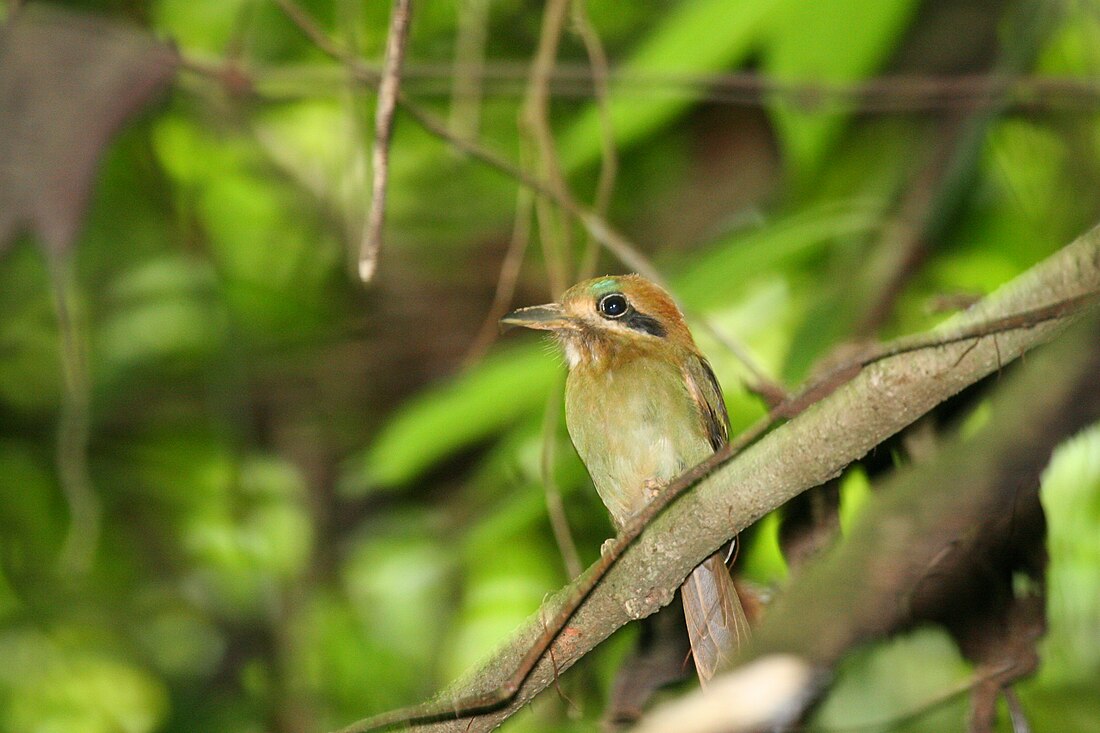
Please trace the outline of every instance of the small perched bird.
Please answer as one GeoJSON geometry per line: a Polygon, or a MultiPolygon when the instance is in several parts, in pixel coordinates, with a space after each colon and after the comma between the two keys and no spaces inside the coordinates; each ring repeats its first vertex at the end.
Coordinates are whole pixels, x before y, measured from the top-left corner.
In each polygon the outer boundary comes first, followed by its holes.
{"type": "MultiPolygon", "coordinates": [[[[682,315],[667,291],[637,275],[603,277],[581,282],[566,291],[559,302],[519,309],[503,317],[502,324],[551,331],[562,347],[570,369],[566,384],[566,420],[569,434],[618,531],[680,473],[698,463],[729,440],[729,421],[722,394],[712,369],[695,344],[682,315]]],[[[680,589],[697,673],[704,684],[721,668],[747,638],[748,624],[722,552],[716,553],[693,570],[680,589]]]]}

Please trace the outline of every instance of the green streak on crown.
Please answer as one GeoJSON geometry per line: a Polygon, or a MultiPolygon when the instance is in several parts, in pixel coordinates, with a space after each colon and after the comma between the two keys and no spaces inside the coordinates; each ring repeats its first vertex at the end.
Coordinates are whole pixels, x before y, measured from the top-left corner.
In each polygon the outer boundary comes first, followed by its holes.
{"type": "Polygon", "coordinates": [[[591,287],[592,292],[598,293],[617,290],[620,286],[617,278],[608,277],[595,281],[591,287]]]}

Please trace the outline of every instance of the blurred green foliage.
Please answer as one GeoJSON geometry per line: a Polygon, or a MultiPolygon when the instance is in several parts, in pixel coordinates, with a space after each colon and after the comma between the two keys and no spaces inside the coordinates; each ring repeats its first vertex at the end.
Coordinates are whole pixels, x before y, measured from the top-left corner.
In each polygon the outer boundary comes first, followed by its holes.
{"type": "MultiPolygon", "coordinates": [[[[528,336],[513,336],[470,365],[462,361],[489,309],[515,206],[515,182],[451,148],[400,113],[393,147],[387,232],[378,282],[364,288],[350,274],[374,101],[268,1],[152,0],[69,5],[144,26],[198,64],[236,58],[258,94],[235,97],[209,75],[183,70],[171,97],[128,127],[106,152],[75,258],[75,329],[88,353],[89,467],[100,531],[91,568],[78,576],[60,570],[72,511],[56,450],[63,361],[51,274],[28,236],[0,258],[0,725],[0,731],[317,731],[425,698],[483,658],[567,578],[545,511],[542,428],[562,371],[560,357],[528,336]]],[[[743,366],[700,322],[742,342],[767,372],[793,385],[867,319],[911,230],[924,242],[900,292],[872,331],[881,337],[924,328],[943,317],[928,307],[937,297],[988,293],[1097,221],[1100,148],[1097,110],[1086,105],[898,110],[876,115],[826,93],[825,85],[857,83],[880,74],[979,74],[1013,59],[1019,72],[1082,78],[1096,76],[1100,14],[1094,2],[1047,3],[1038,39],[1018,40],[1032,3],[842,0],[681,0],[647,4],[591,0],[587,10],[619,73],[608,108],[622,162],[610,214],[669,278],[724,386],[736,430],[764,413],[743,366]],[[729,102],[687,78],[753,69],[778,86],[729,102]]],[[[1043,499],[1050,518],[1050,625],[1041,672],[1020,691],[1036,730],[1087,731],[1096,725],[1100,665],[1100,432],[1092,430],[1063,447],[1044,478],[1043,499]]],[[[934,704],[972,672],[939,630],[926,629],[852,654],[814,729],[961,730],[965,699],[934,704]]],[[[627,628],[562,679],[568,703],[549,694],[507,725],[514,731],[591,730],[634,630],[627,628]]],[[[444,64],[435,89],[407,79],[407,93],[444,115],[462,3],[417,2],[408,63],[444,64]]],[[[600,162],[601,116],[591,96],[562,94],[552,111],[562,165],[579,194],[592,191],[600,162]]],[[[552,466],[583,560],[592,561],[611,528],[557,419],[552,466]]],[[[385,45],[388,3],[302,2],[334,39],[377,61],[385,45]]],[[[528,64],[538,37],[541,4],[490,3],[486,24],[488,68],[528,64]]],[[[516,90],[486,87],[478,139],[513,160],[519,148],[516,90]]],[[[752,534],[743,564],[756,583],[780,585],[785,577],[773,515],[752,534]]],[[[843,480],[842,526],[873,498],[873,482],[858,465],[843,480]]],[[[548,299],[536,235],[514,302],[548,299]]],[[[584,66],[584,44],[567,31],[560,61],[584,66]]],[[[622,269],[605,254],[600,269],[622,269]]]]}

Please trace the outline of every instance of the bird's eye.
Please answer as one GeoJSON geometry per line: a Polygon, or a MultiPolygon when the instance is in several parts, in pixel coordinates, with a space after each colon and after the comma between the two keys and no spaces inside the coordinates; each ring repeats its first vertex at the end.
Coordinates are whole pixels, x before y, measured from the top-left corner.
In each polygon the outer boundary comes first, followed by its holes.
{"type": "Polygon", "coordinates": [[[628,303],[626,297],[620,293],[611,293],[601,298],[598,303],[597,307],[600,314],[604,317],[610,319],[616,319],[624,315],[628,308],[628,303]]]}

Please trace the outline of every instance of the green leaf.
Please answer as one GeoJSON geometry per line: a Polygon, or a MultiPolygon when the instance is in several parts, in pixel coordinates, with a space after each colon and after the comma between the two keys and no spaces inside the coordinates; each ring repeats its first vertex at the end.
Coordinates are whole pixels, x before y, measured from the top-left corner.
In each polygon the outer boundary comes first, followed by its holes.
{"type": "Polygon", "coordinates": [[[942,699],[945,690],[950,690],[967,677],[967,666],[947,634],[939,629],[920,629],[912,633],[853,652],[844,660],[828,696],[814,714],[811,730],[865,729],[874,730],[903,730],[909,733],[929,733],[958,729],[966,704],[965,697],[957,696],[950,705],[935,706],[930,703],[942,699]],[[919,713],[903,727],[896,724],[912,713],[919,713]]]}
{"type": "Polygon", "coordinates": [[[491,562],[472,562],[468,564],[465,580],[466,594],[445,654],[444,668],[445,676],[452,678],[471,669],[475,663],[505,641],[510,633],[538,608],[549,590],[554,589],[561,580],[555,573],[559,562],[549,554],[546,545],[538,533],[519,531],[510,536],[502,536],[491,562]]]}
{"type": "Polygon", "coordinates": [[[424,687],[423,671],[432,667],[441,635],[448,624],[448,609],[453,603],[449,578],[453,573],[455,556],[429,512],[421,510],[394,513],[370,525],[356,541],[341,572],[345,593],[363,628],[368,629],[377,641],[378,654],[402,661],[400,671],[391,669],[392,685],[413,694],[424,687]]]}
{"type": "Polygon", "coordinates": [[[128,662],[73,642],[59,643],[36,631],[10,631],[0,636],[0,657],[6,661],[0,671],[0,698],[5,704],[0,707],[0,729],[12,731],[81,731],[85,733],[151,733],[158,728],[167,711],[167,693],[160,681],[128,662]]]}
{"type": "MultiPolygon", "coordinates": [[[[763,70],[778,80],[803,84],[847,82],[865,78],[881,66],[891,52],[919,4],[916,0],[816,0],[810,3],[799,0],[783,0],[770,24],[771,38],[763,55],[763,70]]],[[[774,108],[773,117],[789,169],[804,176],[813,172],[821,165],[823,155],[840,133],[850,113],[841,108],[804,109],[798,100],[783,99],[774,108]]]]}
{"type": "Polygon", "coordinates": [[[869,478],[864,470],[857,466],[846,472],[841,484],[840,493],[839,519],[841,530],[844,535],[850,533],[861,512],[871,499],[873,494],[869,478]]]}
{"type": "Polygon", "coordinates": [[[213,54],[222,54],[229,44],[239,23],[242,11],[248,4],[248,0],[161,0],[152,4],[152,11],[157,29],[176,40],[181,46],[191,51],[203,51],[213,54]]]}
{"type": "Polygon", "coordinates": [[[703,308],[729,303],[758,274],[768,274],[782,267],[801,262],[819,253],[837,240],[872,232],[881,227],[883,206],[881,201],[852,199],[838,202],[833,201],[768,222],[766,226],[730,236],[704,254],[700,255],[676,281],[676,292],[693,307],[703,308]]]}
{"type": "Polygon", "coordinates": [[[546,393],[561,368],[559,361],[541,350],[512,347],[492,355],[475,368],[460,375],[437,388],[428,390],[402,407],[394,419],[386,425],[366,453],[352,460],[342,482],[341,489],[348,494],[360,494],[377,487],[391,487],[407,482],[437,462],[476,442],[494,434],[544,402],[546,393]]]}
{"type": "Polygon", "coordinates": [[[1047,686],[1093,680],[1100,674],[1100,576],[1096,573],[1100,563],[1100,425],[1096,425],[1059,447],[1042,477],[1041,496],[1048,522],[1048,545],[1051,561],[1049,574],[1048,612],[1050,619],[1050,629],[1042,644],[1044,664],[1040,667],[1038,681],[1047,686]]]}
{"type": "Polygon", "coordinates": [[[227,645],[225,634],[207,617],[185,603],[177,601],[155,610],[146,617],[135,633],[144,653],[163,674],[175,677],[207,678],[216,674],[219,665],[223,660],[227,645]]]}
{"type": "MultiPolygon", "coordinates": [[[[326,321],[333,303],[333,279],[341,271],[344,253],[334,235],[317,220],[316,211],[303,201],[301,190],[271,173],[269,159],[242,137],[219,138],[193,123],[169,116],[153,130],[157,155],[170,174],[193,195],[188,201],[208,238],[208,251],[234,316],[234,324],[251,335],[285,341],[326,321]]],[[[318,130],[324,105],[302,108],[299,118],[318,130]]],[[[270,128],[261,127],[268,140],[283,141],[270,128]]],[[[309,156],[312,150],[300,150],[295,155],[309,156]]]]}
{"type": "Polygon", "coordinates": [[[100,356],[95,365],[95,381],[100,388],[120,382],[130,368],[150,363],[162,366],[166,361],[195,362],[214,353],[223,345],[226,331],[225,314],[213,303],[214,279],[212,271],[200,263],[176,257],[165,257],[142,262],[128,272],[120,273],[108,291],[107,313],[101,317],[94,333],[94,350],[100,356]]]}
{"type": "MultiPolygon", "coordinates": [[[[733,4],[726,0],[687,0],[674,7],[618,70],[625,76],[647,77],[674,74],[697,74],[723,71],[737,66],[751,51],[763,21],[776,4],[776,0],[741,0],[733,4]]],[[[631,93],[630,87],[638,84],[629,80],[612,86],[608,108],[614,135],[619,148],[626,148],[638,142],[675,118],[695,102],[689,97],[656,94],[644,87],[641,94],[631,93]]],[[[597,161],[600,155],[601,123],[597,105],[588,106],[562,136],[560,146],[563,165],[566,170],[575,170],[597,161]]]]}
{"type": "Polygon", "coordinates": [[[32,444],[10,438],[0,443],[0,533],[6,571],[18,576],[37,577],[43,574],[54,560],[59,549],[68,521],[67,512],[53,474],[50,453],[36,450],[32,444]]]}
{"type": "Polygon", "coordinates": [[[19,247],[4,256],[0,279],[0,403],[28,413],[53,409],[61,397],[61,373],[57,316],[51,298],[51,284],[46,273],[45,263],[39,252],[27,247],[19,247]]]}
{"type": "Polygon", "coordinates": [[[234,467],[230,485],[209,501],[196,505],[181,521],[179,541],[195,569],[188,581],[193,593],[210,608],[230,618],[249,618],[260,613],[271,589],[295,581],[309,558],[312,545],[312,527],[303,501],[305,492],[303,478],[291,463],[275,458],[257,455],[247,457],[234,467]]]}

